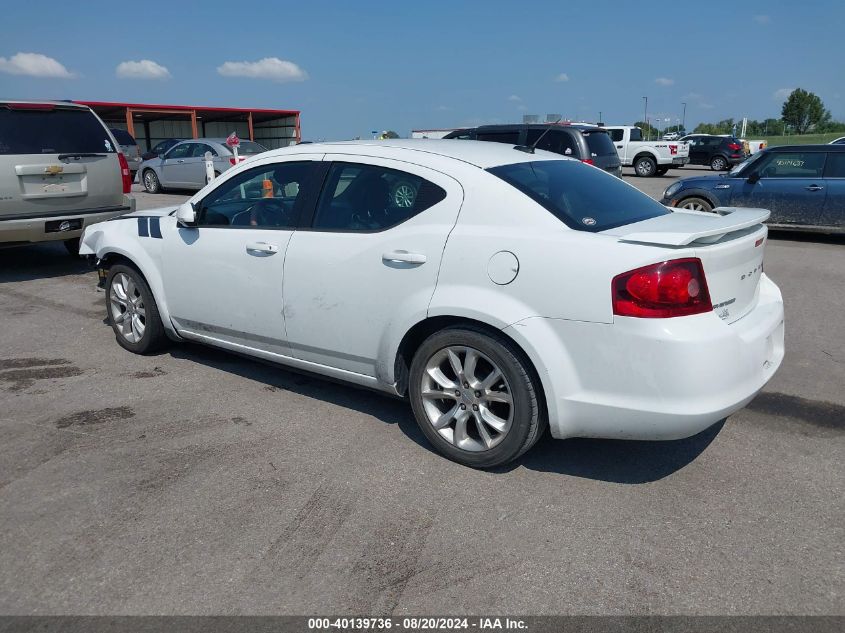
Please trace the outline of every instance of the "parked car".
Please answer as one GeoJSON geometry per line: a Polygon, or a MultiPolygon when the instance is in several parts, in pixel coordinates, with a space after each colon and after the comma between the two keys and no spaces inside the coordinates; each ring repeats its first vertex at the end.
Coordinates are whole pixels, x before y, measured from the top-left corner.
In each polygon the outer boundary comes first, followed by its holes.
{"type": "Polygon", "coordinates": [[[155,158],[166,152],[177,143],[185,139],[168,138],[170,139],[165,139],[156,144],[152,149],[146,152],[142,153],[141,157],[143,161],[155,158]]]}
{"type": "Polygon", "coordinates": [[[692,134],[684,137],[680,140],[689,143],[689,163],[697,165],[709,165],[713,171],[725,171],[745,160],[748,155],[741,140],[731,136],[722,136],[702,134],[692,134]]]}
{"type": "Polygon", "coordinates": [[[513,124],[511,125],[489,125],[476,128],[457,130],[446,135],[445,139],[475,140],[496,142],[525,147],[531,147],[540,139],[536,148],[571,157],[600,168],[619,177],[622,175],[619,158],[607,133],[602,127],[576,124],[513,124]]]}
{"type": "Polygon", "coordinates": [[[678,438],[697,433],[747,404],[772,376],[783,359],[783,307],[779,288],[762,273],[768,211],[742,209],[728,215],[675,213],[619,179],[581,162],[543,151],[529,153],[501,143],[408,139],[301,145],[268,152],[223,174],[183,204],[87,228],[81,252],[97,257],[105,288],[107,314],[119,344],[133,353],[149,353],[171,341],[196,341],[401,396],[407,396],[422,431],[437,450],[459,463],[487,468],[513,460],[532,446],[548,426],[553,437],[678,438]]]}
{"type": "Polygon", "coordinates": [[[671,167],[681,167],[688,162],[688,144],[681,142],[653,141],[644,141],[641,128],[634,126],[608,126],[607,129],[619,155],[622,165],[633,166],[636,175],[642,177],[664,176],[671,167]]]}
{"type": "Polygon", "coordinates": [[[669,132],[664,134],[662,137],[663,140],[678,140],[682,135],[681,133],[674,131],[673,132],[669,132]]]}
{"type": "Polygon", "coordinates": [[[835,145],[845,145],[845,137],[841,137],[830,141],[830,143],[828,144],[835,145]]]}
{"type": "Polygon", "coordinates": [[[119,145],[121,153],[123,153],[129,166],[131,175],[134,177],[142,161],[137,143],[133,136],[125,130],[117,128],[110,128],[111,133],[115,138],[119,145]]]}
{"type": "MultiPolygon", "coordinates": [[[[218,176],[236,164],[234,154],[223,138],[204,138],[183,141],[176,143],[166,153],[143,162],[139,168],[140,180],[147,192],[158,193],[167,187],[187,189],[200,189],[206,185],[208,181],[204,157],[206,152],[212,152],[215,176],[218,176]]],[[[254,155],[267,151],[262,145],[251,141],[241,141],[238,150],[240,162],[254,155]]]]}
{"type": "Polygon", "coordinates": [[[718,207],[761,207],[771,210],[770,226],[789,229],[838,233],[845,232],[845,145],[795,145],[769,148],[753,156],[724,175],[686,178],[671,185],[664,192],[662,202],[669,206],[700,211],[711,211],[718,207]]]}
{"type": "Polygon", "coordinates": [[[130,170],[116,140],[96,114],[86,106],[60,101],[0,101],[0,248],[46,241],[63,241],[69,252],[75,255],[79,246],[79,238],[85,226],[135,210],[135,200],[127,195],[131,187],[130,170]]]}

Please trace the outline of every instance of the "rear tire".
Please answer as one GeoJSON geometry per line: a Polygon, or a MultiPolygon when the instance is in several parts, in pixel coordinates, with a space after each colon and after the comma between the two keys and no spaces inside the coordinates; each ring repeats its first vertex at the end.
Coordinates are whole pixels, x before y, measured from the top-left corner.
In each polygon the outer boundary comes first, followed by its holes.
{"type": "Polygon", "coordinates": [[[162,189],[161,185],[156,173],[151,169],[146,169],[142,175],[142,182],[146,191],[149,193],[154,194],[160,193],[162,189]]]}
{"type": "Polygon", "coordinates": [[[118,343],[125,349],[136,354],[147,354],[163,348],[169,343],[159,313],[154,297],[146,281],[139,271],[129,266],[120,264],[110,268],[106,283],[106,304],[109,322],[113,329],[118,343]]]}
{"type": "Polygon", "coordinates": [[[67,251],[71,256],[78,257],[81,241],[81,237],[65,240],[63,241],[64,245],[67,251]]]}
{"type": "Polygon", "coordinates": [[[690,197],[682,200],[676,205],[676,208],[708,212],[712,212],[714,207],[710,202],[702,198],[696,197],[690,197]]]}
{"type": "Polygon", "coordinates": [[[634,164],[634,169],[637,176],[642,177],[652,177],[656,174],[657,168],[656,162],[650,156],[644,156],[637,159],[634,164]]]}
{"type": "Polygon", "coordinates": [[[712,170],[717,171],[724,171],[728,169],[728,161],[724,157],[720,156],[716,156],[711,159],[710,165],[712,170]]]}
{"type": "Polygon", "coordinates": [[[415,354],[410,369],[409,397],[418,425],[436,450],[451,460],[473,468],[490,468],[512,461],[531,448],[541,436],[546,424],[539,387],[539,380],[523,352],[507,338],[470,326],[442,329],[424,341],[415,354]]]}

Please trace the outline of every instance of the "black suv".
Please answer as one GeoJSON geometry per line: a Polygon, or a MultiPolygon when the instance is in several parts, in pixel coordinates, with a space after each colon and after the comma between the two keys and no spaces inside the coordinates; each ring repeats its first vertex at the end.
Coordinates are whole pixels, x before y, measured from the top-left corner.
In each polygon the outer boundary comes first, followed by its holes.
{"type": "Polygon", "coordinates": [[[577,159],[600,168],[618,177],[622,175],[620,160],[610,136],[605,129],[595,126],[575,124],[513,124],[509,125],[490,125],[454,131],[446,135],[444,139],[456,139],[490,141],[523,146],[532,146],[544,132],[548,131],[537,146],[537,148],[577,159]]]}
{"type": "Polygon", "coordinates": [[[715,171],[724,171],[729,169],[733,166],[742,162],[747,158],[742,141],[737,138],[703,134],[691,134],[681,138],[680,141],[686,141],[690,144],[689,157],[689,164],[708,165],[715,171]]]}

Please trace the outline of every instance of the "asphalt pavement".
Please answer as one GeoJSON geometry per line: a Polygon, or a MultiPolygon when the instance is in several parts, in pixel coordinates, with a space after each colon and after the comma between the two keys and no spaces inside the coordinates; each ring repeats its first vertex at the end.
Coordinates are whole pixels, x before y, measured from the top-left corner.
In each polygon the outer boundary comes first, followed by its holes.
{"type": "MultiPolygon", "coordinates": [[[[404,402],[195,345],[179,345],[152,357],[134,356],[119,347],[105,321],[104,296],[95,292],[96,274],[53,244],[0,252],[0,613],[5,614],[718,614],[844,614],[845,335],[841,326],[845,239],[772,234],[764,269],[781,286],[786,302],[786,358],[778,374],[750,406],[693,438],[668,443],[544,439],[516,464],[491,472],[474,471],[449,462],[431,451],[404,402]]],[[[656,197],[673,177],[628,180],[656,197]]],[[[179,202],[186,195],[139,196],[139,209],[179,202]]]]}

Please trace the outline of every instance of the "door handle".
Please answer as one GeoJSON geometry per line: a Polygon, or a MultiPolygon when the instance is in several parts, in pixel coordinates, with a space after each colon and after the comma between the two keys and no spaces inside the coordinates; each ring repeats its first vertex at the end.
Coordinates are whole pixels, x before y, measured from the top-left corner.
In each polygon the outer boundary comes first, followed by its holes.
{"type": "Polygon", "coordinates": [[[383,261],[388,262],[399,262],[420,265],[425,263],[427,259],[424,254],[414,253],[402,250],[395,250],[383,254],[382,257],[383,261]]]}
{"type": "Polygon", "coordinates": [[[616,148],[618,149],[622,149],[623,147],[623,145],[617,145],[616,148]]]}
{"type": "Polygon", "coordinates": [[[256,242],[254,243],[250,243],[246,245],[246,250],[249,252],[257,252],[269,254],[273,254],[277,253],[279,249],[277,245],[267,243],[263,242],[256,242]]]}
{"type": "Polygon", "coordinates": [[[811,185],[804,188],[808,191],[819,191],[824,189],[824,187],[816,185],[811,185]]]}

